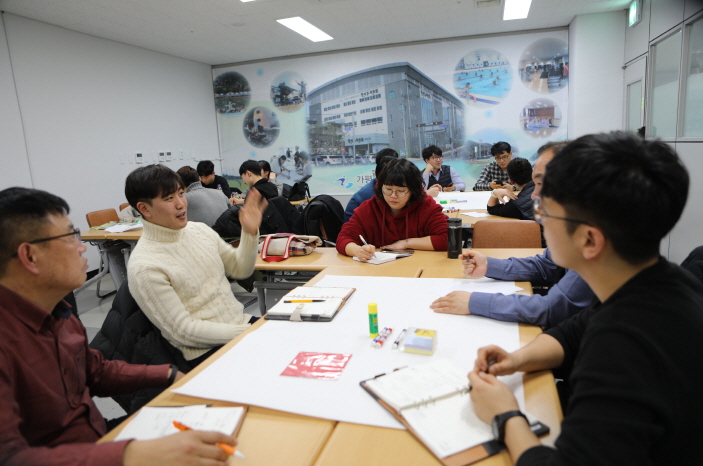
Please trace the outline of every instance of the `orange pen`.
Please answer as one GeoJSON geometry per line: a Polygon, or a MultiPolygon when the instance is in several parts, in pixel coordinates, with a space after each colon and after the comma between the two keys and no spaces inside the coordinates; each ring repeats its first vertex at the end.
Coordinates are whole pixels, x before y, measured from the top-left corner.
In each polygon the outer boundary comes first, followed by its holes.
{"type": "MultiPolygon", "coordinates": [[[[230,445],[222,442],[218,442],[217,445],[220,448],[226,453],[245,460],[245,456],[240,452],[230,445]]],[[[191,430],[193,429],[179,422],[174,420],[173,424],[178,430],[183,431],[191,430]]]]}

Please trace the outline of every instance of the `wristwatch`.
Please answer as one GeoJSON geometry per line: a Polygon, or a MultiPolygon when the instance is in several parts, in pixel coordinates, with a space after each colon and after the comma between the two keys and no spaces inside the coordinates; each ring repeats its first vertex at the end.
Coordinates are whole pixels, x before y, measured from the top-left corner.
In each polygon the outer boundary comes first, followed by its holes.
{"type": "Polygon", "coordinates": [[[495,416],[492,421],[492,430],[496,440],[500,442],[504,442],[505,434],[505,425],[508,420],[512,418],[517,416],[521,416],[527,420],[525,414],[518,410],[512,410],[495,416]]]}

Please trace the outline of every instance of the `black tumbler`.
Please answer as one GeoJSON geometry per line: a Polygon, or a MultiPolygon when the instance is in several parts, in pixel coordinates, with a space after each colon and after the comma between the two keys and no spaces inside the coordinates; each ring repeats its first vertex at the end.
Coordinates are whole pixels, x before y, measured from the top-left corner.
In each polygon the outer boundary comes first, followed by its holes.
{"type": "Polygon", "coordinates": [[[459,218],[448,218],[448,228],[447,232],[448,238],[448,258],[455,259],[459,257],[462,252],[462,220],[459,218]]]}

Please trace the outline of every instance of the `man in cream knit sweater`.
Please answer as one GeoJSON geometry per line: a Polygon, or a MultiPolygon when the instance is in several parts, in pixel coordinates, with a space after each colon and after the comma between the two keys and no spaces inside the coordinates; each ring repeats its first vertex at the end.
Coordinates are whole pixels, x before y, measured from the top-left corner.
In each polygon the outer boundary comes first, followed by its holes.
{"type": "Polygon", "coordinates": [[[125,192],[128,202],[141,213],[145,230],[131,255],[128,266],[128,279],[130,292],[150,321],[160,329],[162,334],[172,345],[180,350],[193,367],[250,326],[257,319],[243,312],[243,306],[234,296],[225,273],[235,278],[247,278],[252,274],[257,255],[258,228],[267,202],[256,192],[251,193],[239,214],[242,231],[240,246],[236,249],[226,243],[207,225],[187,220],[187,203],[181,178],[172,170],[162,165],[150,165],[134,170],[126,179],[125,192]]]}

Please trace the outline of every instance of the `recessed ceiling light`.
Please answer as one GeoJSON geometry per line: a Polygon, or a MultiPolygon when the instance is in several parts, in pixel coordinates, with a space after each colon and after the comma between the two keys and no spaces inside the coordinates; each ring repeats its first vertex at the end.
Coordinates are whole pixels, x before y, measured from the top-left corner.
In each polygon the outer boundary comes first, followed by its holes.
{"type": "Polygon", "coordinates": [[[504,20],[523,19],[528,17],[528,15],[532,0],[505,0],[503,19],[504,20]]]}
{"type": "Polygon", "coordinates": [[[281,24],[300,34],[314,42],[332,40],[333,38],[315,26],[300,17],[291,17],[293,18],[280,19],[276,21],[281,24]]]}
{"type": "Polygon", "coordinates": [[[256,0],[239,0],[242,2],[251,2],[256,0]]]}

